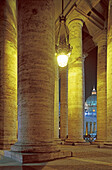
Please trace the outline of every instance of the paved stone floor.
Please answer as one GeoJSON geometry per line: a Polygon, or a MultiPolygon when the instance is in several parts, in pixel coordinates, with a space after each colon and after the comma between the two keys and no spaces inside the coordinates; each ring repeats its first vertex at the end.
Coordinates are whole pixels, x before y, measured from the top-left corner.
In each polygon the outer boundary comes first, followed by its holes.
{"type": "Polygon", "coordinates": [[[77,146],[61,145],[61,149],[64,150],[68,150],[74,152],[74,153],[73,157],[51,161],[42,163],[22,164],[11,159],[1,156],[0,165],[0,170],[112,170],[112,148],[97,148],[97,146],[96,145],[82,146],[77,146]]]}

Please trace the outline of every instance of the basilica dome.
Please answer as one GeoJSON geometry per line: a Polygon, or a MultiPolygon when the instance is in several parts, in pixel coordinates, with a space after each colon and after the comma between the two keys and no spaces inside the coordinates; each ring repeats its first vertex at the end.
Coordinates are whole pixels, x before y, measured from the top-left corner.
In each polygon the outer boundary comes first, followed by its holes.
{"type": "Polygon", "coordinates": [[[97,110],[97,98],[96,91],[94,88],[92,91],[92,95],[88,97],[85,103],[85,115],[92,116],[96,116],[97,110]]]}

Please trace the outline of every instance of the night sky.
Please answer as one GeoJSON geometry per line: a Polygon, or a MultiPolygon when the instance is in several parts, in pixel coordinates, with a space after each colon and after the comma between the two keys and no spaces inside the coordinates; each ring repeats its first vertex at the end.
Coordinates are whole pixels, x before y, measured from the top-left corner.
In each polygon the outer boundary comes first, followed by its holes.
{"type": "Polygon", "coordinates": [[[91,94],[91,92],[93,88],[94,86],[97,91],[96,87],[97,89],[97,47],[95,47],[88,55],[85,60],[85,101],[91,94]]]}

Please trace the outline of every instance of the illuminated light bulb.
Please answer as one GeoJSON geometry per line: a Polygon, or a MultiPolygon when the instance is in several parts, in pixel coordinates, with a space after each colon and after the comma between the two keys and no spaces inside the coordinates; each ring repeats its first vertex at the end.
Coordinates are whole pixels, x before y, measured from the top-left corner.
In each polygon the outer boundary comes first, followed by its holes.
{"type": "Polygon", "coordinates": [[[66,55],[60,55],[57,57],[58,65],[61,67],[65,67],[67,65],[68,61],[68,56],[66,55]]]}

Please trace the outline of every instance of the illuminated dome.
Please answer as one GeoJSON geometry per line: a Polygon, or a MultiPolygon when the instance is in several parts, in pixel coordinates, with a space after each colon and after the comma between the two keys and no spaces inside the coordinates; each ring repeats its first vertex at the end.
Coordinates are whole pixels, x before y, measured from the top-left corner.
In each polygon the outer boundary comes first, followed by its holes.
{"type": "Polygon", "coordinates": [[[97,104],[97,97],[96,92],[93,88],[92,95],[87,98],[86,103],[87,105],[92,106],[96,106],[97,104]]]}
{"type": "Polygon", "coordinates": [[[96,91],[94,88],[92,91],[92,95],[88,97],[85,103],[85,112],[86,110],[85,115],[92,115],[96,116],[97,110],[97,98],[96,91]]]}

